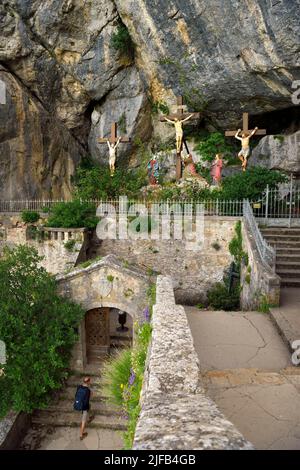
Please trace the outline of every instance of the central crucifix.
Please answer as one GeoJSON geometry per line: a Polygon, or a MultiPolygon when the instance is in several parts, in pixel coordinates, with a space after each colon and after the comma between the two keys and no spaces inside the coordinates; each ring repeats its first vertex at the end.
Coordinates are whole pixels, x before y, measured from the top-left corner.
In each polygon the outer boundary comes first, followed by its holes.
{"type": "Polygon", "coordinates": [[[174,125],[176,134],[176,152],[177,156],[176,165],[176,179],[179,180],[182,175],[182,170],[181,155],[184,138],[183,137],[183,123],[189,120],[194,120],[199,119],[201,113],[188,113],[184,111],[186,107],[183,103],[183,96],[178,96],[177,101],[176,112],[172,114],[160,117],[160,121],[170,123],[174,125]]]}
{"type": "Polygon", "coordinates": [[[226,131],[225,134],[226,137],[234,137],[241,141],[242,147],[241,151],[239,152],[238,157],[242,162],[242,168],[244,172],[247,166],[248,158],[250,154],[250,138],[255,135],[266,135],[267,132],[266,129],[259,129],[256,127],[252,130],[249,129],[249,113],[243,113],[243,129],[239,129],[235,131],[226,131]]]}
{"type": "Polygon", "coordinates": [[[131,142],[131,139],[127,137],[121,136],[117,137],[117,124],[118,123],[114,122],[111,125],[111,134],[109,138],[101,138],[97,140],[101,144],[107,144],[109,149],[109,164],[110,168],[111,176],[113,176],[115,171],[115,165],[117,153],[117,149],[120,143],[127,143],[131,142]]]}

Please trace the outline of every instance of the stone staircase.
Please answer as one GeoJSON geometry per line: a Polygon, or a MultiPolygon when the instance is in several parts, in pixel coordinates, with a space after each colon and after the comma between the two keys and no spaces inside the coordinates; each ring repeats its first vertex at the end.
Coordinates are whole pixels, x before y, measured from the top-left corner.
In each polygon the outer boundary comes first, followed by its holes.
{"type": "MultiPolygon", "coordinates": [[[[53,398],[47,409],[43,410],[36,410],[32,416],[32,425],[37,426],[42,425],[52,427],[80,427],[81,413],[73,410],[73,406],[76,388],[82,381],[83,375],[71,375],[68,379],[64,388],[58,392],[53,398]]],[[[126,423],[119,410],[106,402],[106,397],[100,392],[101,380],[98,375],[86,371],[91,378],[92,385],[91,386],[92,393],[91,404],[91,415],[95,415],[88,426],[90,428],[116,430],[121,431],[126,429],[126,423]]]]}
{"type": "Polygon", "coordinates": [[[261,232],[266,241],[272,246],[276,246],[276,273],[281,277],[281,287],[300,287],[300,228],[291,228],[269,227],[267,228],[261,228],[261,232]]]}

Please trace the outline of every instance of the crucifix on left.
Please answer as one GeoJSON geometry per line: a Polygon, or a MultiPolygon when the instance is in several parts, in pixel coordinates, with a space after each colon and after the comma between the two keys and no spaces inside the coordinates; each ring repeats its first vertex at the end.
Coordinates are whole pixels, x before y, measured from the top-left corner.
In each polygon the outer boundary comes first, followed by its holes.
{"type": "Polygon", "coordinates": [[[111,125],[111,134],[109,138],[102,138],[98,139],[98,142],[102,144],[106,144],[108,145],[109,153],[109,160],[110,172],[111,176],[113,176],[115,171],[115,165],[117,154],[117,149],[120,143],[128,143],[132,140],[130,138],[122,136],[117,137],[117,124],[118,123],[114,122],[111,125]]]}
{"type": "Polygon", "coordinates": [[[177,101],[176,112],[172,114],[160,117],[160,121],[165,122],[165,121],[174,125],[176,134],[176,152],[177,156],[176,167],[176,179],[179,180],[182,175],[182,170],[181,155],[183,143],[183,123],[189,120],[194,120],[199,119],[201,113],[190,113],[184,112],[186,107],[183,103],[183,96],[178,96],[177,101]]]}

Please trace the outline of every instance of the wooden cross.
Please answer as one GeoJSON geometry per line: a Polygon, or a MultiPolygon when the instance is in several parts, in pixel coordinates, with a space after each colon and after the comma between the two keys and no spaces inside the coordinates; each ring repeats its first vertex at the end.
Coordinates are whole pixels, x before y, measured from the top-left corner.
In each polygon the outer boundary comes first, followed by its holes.
{"type": "MultiPolygon", "coordinates": [[[[189,113],[185,111],[186,105],[183,104],[183,97],[178,95],[177,99],[176,112],[169,115],[159,117],[161,122],[166,122],[166,118],[170,119],[171,120],[176,120],[174,119],[182,120],[188,117],[189,116],[191,116],[190,120],[196,120],[200,118],[200,113],[189,113]]],[[[176,179],[178,180],[181,178],[182,174],[182,169],[181,156],[182,144],[181,147],[180,152],[177,152],[176,169],[176,179]]]]}
{"type": "MultiPolygon", "coordinates": [[[[243,113],[243,127],[242,132],[248,134],[249,136],[252,131],[252,130],[249,129],[249,114],[247,113],[243,113]]],[[[238,130],[234,131],[227,131],[225,132],[225,136],[230,137],[234,137],[238,131],[238,130]]],[[[254,135],[266,135],[267,132],[266,129],[258,129],[255,133],[254,135]]]]}
{"type": "MultiPolygon", "coordinates": [[[[118,139],[117,132],[117,122],[113,122],[111,125],[111,136],[106,138],[101,138],[97,141],[102,144],[107,142],[108,141],[111,143],[117,143],[118,139]]],[[[127,143],[131,142],[131,139],[127,137],[123,137],[123,135],[120,140],[120,143],[127,143]]]]}

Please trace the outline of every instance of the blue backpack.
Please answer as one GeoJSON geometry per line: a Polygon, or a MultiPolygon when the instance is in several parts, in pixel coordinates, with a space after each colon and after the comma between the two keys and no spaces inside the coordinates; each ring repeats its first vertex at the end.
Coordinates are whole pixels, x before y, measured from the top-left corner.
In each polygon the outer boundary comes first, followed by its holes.
{"type": "Polygon", "coordinates": [[[74,410],[79,411],[83,411],[84,406],[86,402],[87,394],[88,390],[87,388],[80,385],[77,388],[76,394],[75,395],[74,410]]]}

